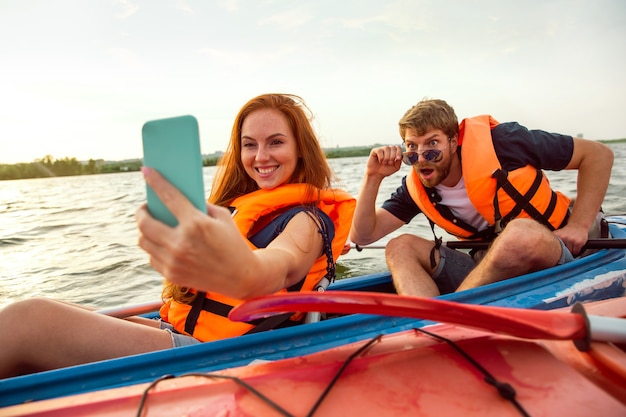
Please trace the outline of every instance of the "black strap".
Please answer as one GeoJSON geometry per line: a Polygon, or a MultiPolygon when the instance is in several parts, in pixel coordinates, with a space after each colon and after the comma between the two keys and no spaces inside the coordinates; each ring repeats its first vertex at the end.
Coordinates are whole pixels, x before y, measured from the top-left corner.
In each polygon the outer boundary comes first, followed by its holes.
{"type": "MultiPolygon", "coordinates": [[[[471,235],[464,238],[472,240],[491,240],[495,237],[493,225],[484,230],[479,231],[471,225],[456,217],[448,207],[438,203],[440,203],[442,199],[435,188],[425,187],[429,199],[435,208],[443,218],[451,222],[461,228],[471,233],[471,235]]],[[[437,237],[435,230],[435,223],[429,218],[428,218],[434,238],[434,245],[430,252],[430,264],[432,270],[436,267],[435,252],[440,249],[443,241],[442,237],[437,237]]]]}
{"type": "MultiPolygon", "coordinates": [[[[464,230],[465,230],[472,234],[463,239],[474,240],[492,240],[495,238],[494,227],[490,226],[484,230],[478,231],[476,228],[455,216],[448,207],[438,203],[442,200],[435,188],[430,188],[426,187],[427,194],[431,202],[437,211],[447,220],[464,230]]],[[[429,220],[434,235],[434,223],[429,218],[429,220]]],[[[434,239],[437,239],[436,234],[434,239]]]]}
{"type": "Polygon", "coordinates": [[[525,194],[521,194],[512,184],[508,179],[508,172],[501,169],[496,169],[491,176],[497,180],[497,186],[494,198],[494,208],[496,215],[496,222],[498,222],[500,214],[497,196],[499,188],[504,190],[516,203],[513,209],[503,218],[501,218],[501,227],[504,228],[507,222],[516,217],[524,210],[530,217],[552,230],[556,230],[549,221],[549,218],[552,214],[556,206],[557,200],[556,192],[552,191],[550,203],[545,213],[539,212],[530,202],[538,190],[542,182],[543,172],[537,168],[535,178],[532,185],[525,194]]]}
{"type": "Polygon", "coordinates": [[[185,327],[184,329],[187,334],[193,335],[197,321],[202,310],[204,310],[204,300],[207,300],[206,296],[206,292],[197,292],[196,296],[191,305],[191,309],[188,314],[185,323],[185,327]]]}
{"type": "Polygon", "coordinates": [[[255,326],[244,334],[252,334],[260,332],[277,328],[281,325],[289,320],[293,313],[284,313],[282,314],[273,316],[256,321],[257,325],[255,322],[251,322],[251,324],[255,324],[255,326]]]}
{"type": "MultiPolygon", "coordinates": [[[[220,316],[228,318],[228,315],[233,308],[233,306],[211,299],[206,298],[206,292],[198,292],[192,303],[185,322],[185,332],[191,335],[193,335],[200,313],[204,310],[220,316]]],[[[327,259],[327,273],[320,282],[326,283],[321,287],[316,287],[315,291],[324,290],[335,278],[335,264],[332,253],[332,248],[325,222],[319,216],[319,212],[317,207],[312,207],[312,210],[305,211],[310,217],[312,211],[317,217],[318,231],[322,236],[324,245],[323,251],[327,259]]],[[[250,334],[272,329],[276,328],[286,322],[294,313],[286,313],[270,317],[247,322],[255,326],[244,334],[250,334]]],[[[300,291],[304,284],[306,277],[303,277],[300,281],[287,289],[287,291],[292,292],[300,291]]]]}
{"type": "Polygon", "coordinates": [[[608,238],[610,237],[610,233],[609,228],[608,221],[603,217],[600,222],[600,237],[603,238],[608,238]]]}
{"type": "MultiPolygon", "coordinates": [[[[326,269],[327,273],[325,277],[330,283],[334,282],[336,274],[336,263],[335,263],[332,251],[332,243],[327,230],[326,224],[320,216],[320,209],[316,207],[313,207],[313,211],[317,218],[318,230],[322,237],[323,241],[323,252],[326,256],[327,264],[326,269]]],[[[311,215],[307,210],[307,214],[310,216],[311,215]]]]}
{"type": "MultiPolygon", "coordinates": [[[[227,318],[229,313],[234,307],[212,299],[206,298],[206,292],[198,292],[191,306],[192,307],[186,319],[185,326],[185,332],[192,335],[194,331],[201,311],[208,311],[214,314],[227,318]]],[[[256,326],[247,332],[246,334],[254,333],[275,328],[289,319],[292,314],[291,312],[266,318],[247,322],[256,326]]]]}
{"type": "MultiPolygon", "coordinates": [[[[425,187],[429,199],[435,208],[443,218],[451,222],[461,228],[471,233],[471,235],[464,238],[471,240],[484,240],[491,241],[496,235],[494,231],[494,226],[490,226],[482,231],[478,231],[475,227],[465,222],[461,219],[457,218],[447,206],[439,204],[442,199],[435,188],[425,187]]],[[[435,232],[435,225],[434,221],[427,217],[434,237],[434,245],[430,252],[430,263],[431,269],[434,269],[436,265],[435,254],[437,250],[439,250],[443,242],[442,237],[438,237],[435,232]]]]}
{"type": "MultiPolygon", "coordinates": [[[[431,269],[434,269],[436,265],[435,254],[436,251],[441,247],[443,240],[442,238],[435,235],[434,245],[430,252],[430,263],[431,269]]],[[[433,232],[434,234],[434,229],[433,232]]]]}

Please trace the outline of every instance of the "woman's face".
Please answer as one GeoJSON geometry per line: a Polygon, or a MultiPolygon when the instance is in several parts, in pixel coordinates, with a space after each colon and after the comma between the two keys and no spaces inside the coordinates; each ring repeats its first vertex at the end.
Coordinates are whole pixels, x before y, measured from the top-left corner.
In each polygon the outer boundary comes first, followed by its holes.
{"type": "Polygon", "coordinates": [[[271,109],[262,109],[251,112],[243,121],[241,133],[241,160],[246,172],[257,184],[262,189],[271,189],[286,183],[290,180],[297,166],[298,156],[296,141],[285,116],[278,111],[271,109]]]}

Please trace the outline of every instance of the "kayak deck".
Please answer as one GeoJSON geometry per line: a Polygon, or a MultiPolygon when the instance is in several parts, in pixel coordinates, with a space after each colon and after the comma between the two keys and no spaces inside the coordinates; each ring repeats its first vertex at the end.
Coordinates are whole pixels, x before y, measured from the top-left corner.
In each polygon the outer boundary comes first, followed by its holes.
{"type": "MultiPolygon", "coordinates": [[[[425,320],[357,314],[314,323],[181,348],[121,358],[8,379],[0,380],[0,407],[103,389],[152,381],[161,375],[194,372],[213,372],[223,369],[244,366],[255,360],[277,360],[310,354],[318,351],[365,340],[380,334],[389,334],[431,324],[425,320]]],[[[438,298],[465,303],[546,310],[569,306],[579,301],[584,302],[624,296],[626,289],[626,249],[606,249],[572,263],[462,292],[445,295],[438,298]]],[[[382,273],[337,281],[331,285],[331,290],[352,290],[385,291],[391,288],[389,273],[382,273]]],[[[610,233],[617,238],[626,238],[626,216],[611,216],[610,233]]]]}
{"type": "MultiPolygon", "coordinates": [[[[626,353],[620,348],[610,344],[594,342],[590,352],[577,352],[570,341],[535,342],[446,324],[437,324],[421,329],[410,330],[337,347],[305,356],[200,374],[182,375],[176,378],[29,404],[4,409],[13,416],[54,416],[58,415],[87,416],[123,416],[136,414],[141,407],[148,416],[197,415],[264,416],[381,416],[458,416],[520,416],[523,411],[533,416],[552,416],[626,415],[626,353]],[[602,356],[611,363],[610,372],[596,370],[595,380],[588,378],[581,368],[595,364],[602,356]],[[583,366],[572,361],[575,352],[586,357],[583,366]],[[494,385],[506,388],[502,391],[513,395],[502,396],[494,385]]],[[[590,304],[589,309],[593,314],[626,316],[626,298],[590,304]]]]}

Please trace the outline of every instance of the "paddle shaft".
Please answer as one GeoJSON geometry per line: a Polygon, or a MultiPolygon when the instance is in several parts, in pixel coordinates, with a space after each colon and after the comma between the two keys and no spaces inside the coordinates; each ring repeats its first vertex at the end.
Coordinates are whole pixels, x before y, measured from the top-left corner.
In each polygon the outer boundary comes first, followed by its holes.
{"type": "Polygon", "coordinates": [[[608,341],[618,343],[626,343],[626,319],[619,319],[611,317],[597,316],[589,315],[588,317],[591,336],[592,340],[608,341]]]}
{"type": "MultiPolygon", "coordinates": [[[[603,249],[622,248],[626,248],[626,239],[621,239],[606,238],[602,239],[589,239],[582,249],[582,250],[593,249],[603,249]]],[[[444,245],[452,249],[475,249],[479,250],[488,248],[490,242],[482,241],[449,241],[444,243],[444,245]]],[[[359,245],[353,244],[350,246],[358,251],[365,249],[383,249],[386,247],[386,243],[374,243],[369,245],[359,245]]]]}
{"type": "Polygon", "coordinates": [[[159,300],[135,305],[107,308],[98,310],[96,310],[96,313],[102,314],[118,318],[123,318],[149,313],[158,310],[162,306],[163,302],[159,300]]]}
{"type": "Polygon", "coordinates": [[[393,294],[366,292],[328,291],[323,293],[296,293],[273,295],[252,299],[234,308],[229,316],[233,321],[245,321],[265,317],[273,313],[300,312],[317,311],[350,314],[357,313],[383,315],[422,319],[455,324],[530,339],[565,340],[599,340],[626,343],[626,320],[621,318],[590,316],[570,312],[534,310],[467,304],[432,298],[405,296],[393,294]]]}

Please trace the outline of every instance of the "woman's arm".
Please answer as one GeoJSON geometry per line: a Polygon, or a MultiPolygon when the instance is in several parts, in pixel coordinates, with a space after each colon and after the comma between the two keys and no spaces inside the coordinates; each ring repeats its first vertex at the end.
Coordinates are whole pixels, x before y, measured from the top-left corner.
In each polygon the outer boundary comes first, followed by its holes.
{"type": "Polygon", "coordinates": [[[245,298],[272,293],[296,283],[306,275],[314,262],[322,254],[323,240],[315,220],[304,212],[296,214],[283,231],[267,248],[253,251],[241,235],[226,208],[208,205],[207,215],[197,210],[184,196],[155,170],[143,169],[144,176],[148,184],[179,221],[179,226],[172,228],[152,218],[144,204],[137,212],[136,217],[140,233],[139,246],[149,254],[151,265],[169,281],[175,284],[203,291],[215,292],[236,298],[245,298]]]}

